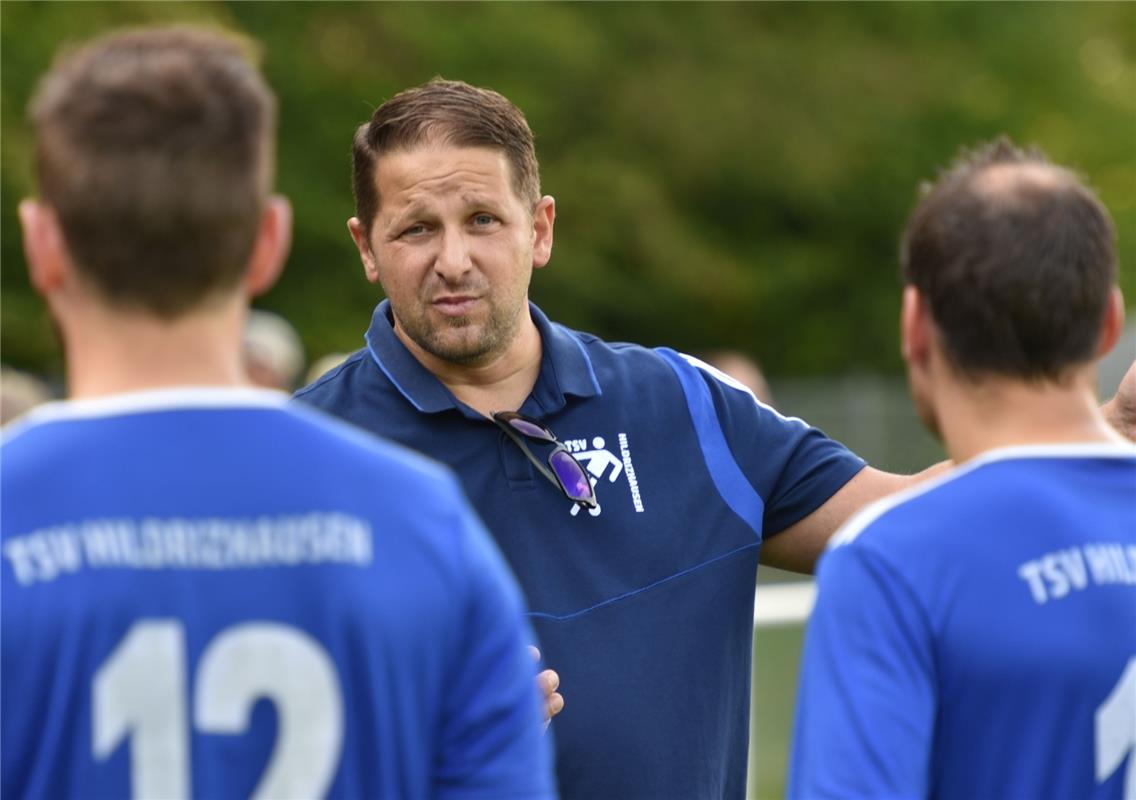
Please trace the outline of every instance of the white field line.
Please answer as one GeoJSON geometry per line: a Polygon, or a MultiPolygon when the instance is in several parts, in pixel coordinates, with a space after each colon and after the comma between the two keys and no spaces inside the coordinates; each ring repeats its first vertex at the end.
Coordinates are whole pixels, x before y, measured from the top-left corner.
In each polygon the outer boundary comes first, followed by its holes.
{"type": "Polygon", "coordinates": [[[814,605],[816,594],[816,587],[814,581],[763,585],[756,589],[754,604],[754,628],[804,624],[814,605]]]}

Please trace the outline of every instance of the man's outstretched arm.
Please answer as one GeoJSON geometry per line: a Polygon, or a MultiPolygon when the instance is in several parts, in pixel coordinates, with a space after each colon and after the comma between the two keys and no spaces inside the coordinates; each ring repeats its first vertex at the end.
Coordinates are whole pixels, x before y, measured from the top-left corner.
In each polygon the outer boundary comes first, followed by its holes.
{"type": "Polygon", "coordinates": [[[763,541],[760,553],[760,562],[765,565],[810,575],[832,535],[854,514],[870,503],[947,472],[953,467],[952,462],[944,461],[913,475],[899,475],[866,466],[815,511],[787,528],[763,541]]]}
{"type": "MultiPolygon", "coordinates": [[[[812,573],[830,537],[854,514],[869,503],[948,472],[954,465],[945,460],[913,475],[899,475],[868,467],[862,470],[822,505],[803,519],[764,541],[761,550],[761,564],[802,573],[812,573]]],[[[1124,376],[1114,397],[1101,407],[1102,414],[1114,428],[1129,440],[1136,441],[1136,360],[1124,376]]]]}
{"type": "Polygon", "coordinates": [[[1101,410],[1110,424],[1125,437],[1132,441],[1136,441],[1136,359],[1132,364],[1122,379],[1115,396],[1103,405],[1101,410]]]}

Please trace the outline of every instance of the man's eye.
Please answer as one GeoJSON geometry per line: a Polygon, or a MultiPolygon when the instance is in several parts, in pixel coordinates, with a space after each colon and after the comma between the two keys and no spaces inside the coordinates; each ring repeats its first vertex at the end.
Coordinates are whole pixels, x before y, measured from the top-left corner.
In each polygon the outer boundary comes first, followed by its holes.
{"type": "Polygon", "coordinates": [[[401,235],[406,236],[416,236],[425,232],[426,228],[423,224],[415,224],[404,229],[401,235]]]}
{"type": "Polygon", "coordinates": [[[473,224],[476,226],[486,226],[492,224],[495,220],[495,216],[485,213],[475,215],[472,219],[473,224]]]}

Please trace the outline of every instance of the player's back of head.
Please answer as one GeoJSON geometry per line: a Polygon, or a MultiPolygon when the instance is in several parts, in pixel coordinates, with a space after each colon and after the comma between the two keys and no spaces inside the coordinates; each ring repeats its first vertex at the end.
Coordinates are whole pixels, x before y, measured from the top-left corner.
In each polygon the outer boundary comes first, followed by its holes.
{"type": "Polygon", "coordinates": [[[960,372],[973,376],[992,374],[1030,380],[1059,380],[1068,369],[1094,359],[1111,288],[1116,280],[1115,230],[1106,208],[1073,172],[1048,162],[1038,150],[1021,150],[1004,138],[965,154],[923,193],[908,221],[901,245],[903,280],[923,294],[940,334],[947,357],[960,372]]]}
{"type": "Polygon", "coordinates": [[[231,35],[187,27],[135,29],[103,36],[62,55],[41,81],[28,110],[37,139],[36,167],[42,199],[55,210],[76,268],[107,302],[171,319],[238,285],[248,263],[272,178],[276,99],[249,58],[249,47],[231,35]]]}

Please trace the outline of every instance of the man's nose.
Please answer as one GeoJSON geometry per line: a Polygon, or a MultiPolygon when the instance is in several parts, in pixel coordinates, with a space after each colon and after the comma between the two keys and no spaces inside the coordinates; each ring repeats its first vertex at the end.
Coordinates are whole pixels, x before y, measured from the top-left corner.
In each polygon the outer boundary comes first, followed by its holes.
{"type": "Polygon", "coordinates": [[[455,282],[472,269],[472,262],[469,245],[466,237],[461,231],[445,230],[441,238],[441,246],[436,258],[434,268],[435,272],[447,282],[455,282]]]}

